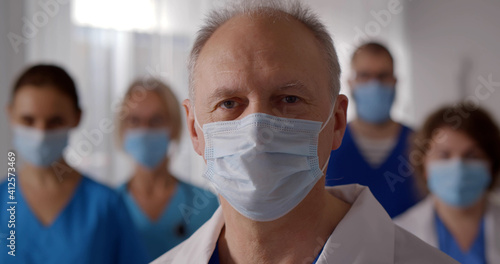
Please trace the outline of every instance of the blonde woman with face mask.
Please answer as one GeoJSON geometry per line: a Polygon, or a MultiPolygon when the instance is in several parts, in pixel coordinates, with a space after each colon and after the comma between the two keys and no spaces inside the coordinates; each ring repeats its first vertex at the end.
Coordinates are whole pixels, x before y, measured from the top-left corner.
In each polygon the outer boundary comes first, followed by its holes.
{"type": "Polygon", "coordinates": [[[186,239],[192,234],[206,221],[210,218],[218,206],[217,198],[210,192],[179,180],[171,173],[169,165],[171,156],[176,154],[172,146],[179,141],[181,133],[181,125],[180,106],[175,96],[167,85],[156,79],[134,81],[130,86],[124,98],[118,120],[119,134],[119,144],[133,162],[134,166],[131,178],[118,189],[126,204],[134,223],[147,247],[151,261],[186,239]]]}

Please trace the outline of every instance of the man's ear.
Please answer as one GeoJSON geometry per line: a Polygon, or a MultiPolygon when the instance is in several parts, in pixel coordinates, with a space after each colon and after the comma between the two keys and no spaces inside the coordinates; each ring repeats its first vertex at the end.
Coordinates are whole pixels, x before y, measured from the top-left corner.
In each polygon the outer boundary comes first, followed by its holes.
{"type": "Polygon", "coordinates": [[[340,147],[346,129],[347,121],[346,117],[348,104],[348,99],[344,94],[339,94],[336,100],[334,117],[335,119],[334,133],[333,135],[332,150],[335,150],[340,147]]]}
{"type": "Polygon", "coordinates": [[[200,140],[203,135],[201,135],[197,132],[196,128],[194,112],[192,107],[194,102],[192,102],[188,99],[185,99],[182,104],[184,108],[186,115],[186,120],[188,129],[190,136],[194,149],[198,155],[203,156],[202,144],[201,144],[200,140]]]}

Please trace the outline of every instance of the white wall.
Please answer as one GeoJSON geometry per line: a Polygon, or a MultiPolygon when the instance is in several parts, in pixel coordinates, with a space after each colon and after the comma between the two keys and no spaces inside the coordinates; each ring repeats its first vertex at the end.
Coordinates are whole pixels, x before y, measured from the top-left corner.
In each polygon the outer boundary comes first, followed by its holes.
{"type": "Polygon", "coordinates": [[[420,125],[429,113],[445,103],[451,103],[461,99],[476,100],[493,114],[498,122],[500,121],[500,1],[486,0],[471,1],[465,0],[443,1],[412,1],[409,6],[406,18],[406,28],[411,60],[411,70],[413,102],[415,106],[415,122],[420,125]],[[479,79],[483,77],[487,80],[490,75],[492,80],[498,84],[489,96],[479,79]],[[480,94],[475,95],[478,89],[480,94]]]}
{"type": "Polygon", "coordinates": [[[8,118],[5,109],[9,101],[12,84],[18,73],[24,66],[24,50],[21,46],[19,52],[15,52],[10,43],[8,37],[9,32],[10,32],[20,35],[22,31],[22,26],[20,22],[24,9],[23,1],[0,1],[0,86],[0,180],[7,176],[7,153],[11,148],[11,135],[8,123],[8,118]]]}
{"type": "MultiPolygon", "coordinates": [[[[350,59],[355,48],[367,41],[378,41],[386,45],[393,54],[395,61],[395,69],[398,79],[396,99],[392,114],[395,119],[409,125],[413,125],[414,110],[411,99],[410,65],[408,53],[408,46],[405,35],[405,16],[409,6],[406,2],[397,0],[379,0],[375,1],[353,0],[338,0],[334,1],[318,0],[307,1],[318,14],[320,18],[326,25],[334,39],[342,70],[342,92],[350,97],[347,80],[350,76],[350,59]]],[[[348,121],[355,116],[355,108],[354,101],[350,99],[348,113],[348,121]]]]}

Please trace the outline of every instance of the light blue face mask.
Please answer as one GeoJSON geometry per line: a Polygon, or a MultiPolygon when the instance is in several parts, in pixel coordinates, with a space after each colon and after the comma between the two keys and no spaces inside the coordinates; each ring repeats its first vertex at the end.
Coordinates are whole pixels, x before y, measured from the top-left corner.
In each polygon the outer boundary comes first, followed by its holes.
{"type": "Polygon", "coordinates": [[[69,133],[69,129],[61,129],[49,131],[44,131],[23,126],[13,126],[13,144],[19,155],[32,165],[39,167],[50,167],[51,164],[62,158],[63,151],[68,144],[69,133]]]}
{"type": "Polygon", "coordinates": [[[430,163],[427,169],[428,177],[427,181],[430,191],[440,199],[450,205],[458,207],[467,207],[477,202],[484,193],[491,181],[491,176],[486,162],[478,161],[464,161],[457,159],[442,161],[435,161],[430,163]]]}
{"type": "Polygon", "coordinates": [[[153,130],[141,129],[135,129],[126,131],[124,139],[124,149],[133,159],[141,165],[151,170],[157,167],[166,156],[166,155],[170,140],[166,129],[157,129],[153,130]]]}
{"type": "Polygon", "coordinates": [[[255,113],[247,116],[240,120],[209,123],[201,128],[196,119],[196,124],[203,130],[205,142],[205,151],[204,156],[207,162],[207,166],[204,176],[212,183],[219,194],[230,203],[232,207],[247,218],[257,221],[271,221],[282,217],[298,205],[307,195],[323,174],[328,162],[320,169],[317,151],[319,134],[331,118],[332,113],[322,127],[322,122],[277,117],[261,113],[255,113]]]}
{"type": "Polygon", "coordinates": [[[369,82],[358,84],[353,88],[353,95],[356,103],[357,115],[363,120],[370,123],[378,124],[386,122],[390,119],[390,112],[395,96],[395,90],[394,86],[385,85],[377,81],[369,81],[369,82]]]}

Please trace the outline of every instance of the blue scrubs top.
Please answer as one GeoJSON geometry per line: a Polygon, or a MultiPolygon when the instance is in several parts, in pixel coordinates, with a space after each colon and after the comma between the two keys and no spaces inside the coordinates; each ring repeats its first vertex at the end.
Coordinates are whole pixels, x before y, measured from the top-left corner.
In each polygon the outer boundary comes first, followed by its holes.
{"type": "Polygon", "coordinates": [[[413,169],[410,164],[408,157],[409,137],[411,129],[402,125],[402,127],[396,144],[392,151],[384,162],[378,168],[373,168],[365,159],[358,148],[348,125],[341,145],[338,149],[331,152],[329,163],[326,175],[326,186],[333,186],[357,183],[368,187],[372,193],[392,218],[402,213],[410,207],[417,203],[420,199],[413,174],[413,169]]]}
{"type": "Polygon", "coordinates": [[[460,263],[465,264],[486,264],[485,246],[484,225],[484,217],[481,222],[479,233],[468,252],[463,252],[460,248],[455,240],[438,215],[435,212],[435,225],[438,237],[439,249],[450,256],[460,263]]]}
{"type": "Polygon", "coordinates": [[[147,216],[137,204],[131,194],[129,193],[125,184],[119,187],[118,191],[123,198],[134,223],[145,243],[151,260],[155,259],[182,242],[189,237],[202,225],[210,218],[219,206],[217,197],[207,190],[203,190],[192,185],[179,181],[174,194],[158,220],[154,221],[147,216]]]}
{"type": "Polygon", "coordinates": [[[10,229],[8,225],[10,214],[7,210],[11,205],[6,204],[10,201],[8,191],[8,182],[4,181],[0,186],[0,263],[16,263],[29,264],[33,263],[56,264],[65,263],[74,264],[147,263],[147,254],[144,246],[139,240],[130,218],[121,199],[113,190],[86,177],[82,177],[81,181],[75,190],[73,196],[51,225],[44,227],[33,213],[24,199],[21,188],[16,186],[15,198],[17,202],[15,206],[15,245],[15,257],[8,254],[11,249],[6,245],[11,243],[7,239],[10,235],[10,229]]]}

